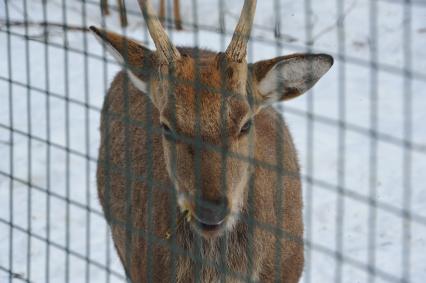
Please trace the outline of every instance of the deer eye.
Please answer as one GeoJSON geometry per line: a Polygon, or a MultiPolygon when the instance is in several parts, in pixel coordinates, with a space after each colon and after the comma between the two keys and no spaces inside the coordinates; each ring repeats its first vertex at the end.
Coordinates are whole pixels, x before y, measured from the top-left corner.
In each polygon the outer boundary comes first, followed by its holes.
{"type": "Polygon", "coordinates": [[[240,135],[244,135],[248,133],[250,130],[252,126],[252,120],[248,120],[242,127],[240,131],[240,135]]]}
{"type": "Polygon", "coordinates": [[[170,129],[166,124],[162,123],[161,124],[161,128],[162,126],[163,133],[167,133],[170,132],[171,134],[171,130],[170,129]]]}
{"type": "Polygon", "coordinates": [[[170,127],[163,123],[161,123],[162,132],[164,137],[168,140],[174,140],[174,134],[170,128],[170,127]]]}

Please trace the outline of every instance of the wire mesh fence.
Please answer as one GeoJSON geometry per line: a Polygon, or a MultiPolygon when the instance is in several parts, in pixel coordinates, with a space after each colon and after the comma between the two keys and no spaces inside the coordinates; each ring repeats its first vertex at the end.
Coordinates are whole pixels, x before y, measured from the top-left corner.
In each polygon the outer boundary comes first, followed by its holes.
{"type": "MultiPolygon", "coordinates": [[[[327,53],[334,57],[334,65],[314,87],[301,97],[257,111],[281,114],[290,128],[298,155],[303,193],[303,236],[283,227],[294,220],[287,217],[293,204],[270,202],[271,207],[255,213],[263,198],[281,199],[299,179],[299,172],[288,169],[289,137],[275,139],[267,130],[260,132],[262,118],[253,118],[258,137],[248,136],[247,149],[243,154],[244,142],[235,150],[228,149],[231,143],[226,113],[235,98],[235,89],[227,89],[234,73],[218,72],[206,71],[199,49],[178,52],[195,58],[194,76],[187,80],[169,70],[182,68],[172,62],[166,72],[168,104],[176,106],[164,127],[164,114],[160,125],[157,105],[144,102],[160,80],[140,83],[149,90],[145,96],[134,95],[138,82],[121,72],[121,81],[114,86],[122,96],[105,95],[116,75],[123,67],[132,68],[132,42],[125,41],[122,64],[108,53],[109,40],[99,44],[87,28],[93,25],[136,40],[151,50],[156,50],[137,1],[51,0],[2,0],[0,4],[0,244],[0,282],[126,282],[128,276],[138,272],[141,281],[226,281],[261,282],[271,278],[278,282],[296,279],[279,275],[297,273],[295,259],[282,263],[288,249],[303,246],[304,262],[301,282],[423,282],[426,275],[426,187],[423,180],[426,163],[425,89],[426,3],[414,0],[259,1],[247,51],[248,63],[294,53],[327,53]],[[234,208],[228,189],[239,168],[251,166],[273,180],[248,178],[243,190],[246,194],[240,211],[233,211],[226,217],[235,221],[218,240],[207,240],[183,218],[181,189],[176,186],[178,173],[192,179],[198,200],[203,197],[205,187],[227,198],[228,206],[234,208]],[[218,117],[217,130],[224,139],[215,141],[204,135],[206,117],[218,117]],[[220,93],[220,99],[206,102],[198,95],[183,111],[179,108],[185,96],[191,93],[220,93]],[[175,128],[180,117],[193,112],[193,134],[175,128]],[[252,152],[260,141],[270,142],[273,162],[252,152]],[[264,255],[263,249],[272,255],[265,267],[254,264],[264,255]],[[170,158],[169,171],[156,172],[165,164],[165,151],[170,158]],[[231,239],[247,239],[240,251],[231,239]],[[192,152],[193,160],[181,162],[184,151],[192,152]],[[123,266],[137,265],[141,269],[124,271],[123,266]],[[266,216],[269,212],[282,216],[272,220],[266,216]],[[167,219],[167,228],[157,228],[167,219]],[[242,271],[232,267],[242,262],[242,271]],[[162,148],[172,140],[172,146],[162,148]],[[193,162],[193,170],[186,169],[193,162]]],[[[172,42],[178,46],[205,48],[224,53],[233,35],[244,1],[203,0],[177,1],[152,1],[172,42]]],[[[255,110],[256,96],[248,82],[248,107],[255,110]]],[[[247,109],[241,123],[239,130],[251,132],[247,109]]],[[[276,131],[274,121],[266,120],[262,128],[276,131]]],[[[203,205],[195,201],[193,219],[203,205]]],[[[248,65],[248,71],[256,78],[255,65],[248,65]]]]}

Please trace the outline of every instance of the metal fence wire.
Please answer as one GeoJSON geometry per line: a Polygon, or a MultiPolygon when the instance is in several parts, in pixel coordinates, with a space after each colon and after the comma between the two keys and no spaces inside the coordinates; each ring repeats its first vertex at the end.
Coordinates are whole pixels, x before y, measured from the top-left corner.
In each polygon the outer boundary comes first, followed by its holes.
{"type": "MultiPolygon", "coordinates": [[[[136,0],[0,0],[0,282],[132,282],[195,282],[424,282],[426,275],[426,189],[424,178],[426,167],[426,2],[419,0],[272,0],[258,1],[247,52],[248,66],[216,55],[217,66],[208,65],[200,48],[224,53],[232,38],[244,1],[205,0],[151,1],[174,45],[195,48],[178,50],[183,60],[161,60],[148,50],[156,49],[136,0]],[[309,91],[297,98],[267,106],[259,106],[257,90],[275,84],[290,96],[297,92],[286,75],[264,79],[273,64],[250,64],[292,53],[331,54],[335,64],[309,91]],[[92,25],[97,27],[100,44],[87,28],[92,25]],[[121,51],[118,62],[109,52],[109,47],[121,51]],[[294,138],[282,131],[283,116],[294,138]],[[299,177],[302,185],[303,207],[298,201],[299,177]],[[192,55],[194,66],[183,65],[192,55]],[[119,35],[137,40],[124,42],[119,35]],[[246,88],[244,72],[238,66],[248,71],[246,88]],[[298,158],[291,149],[294,143],[298,158]]],[[[279,59],[275,71],[289,69],[299,88],[319,78],[316,69],[324,58],[298,55],[293,59],[279,59]],[[308,65],[292,67],[298,59],[308,65]]]]}

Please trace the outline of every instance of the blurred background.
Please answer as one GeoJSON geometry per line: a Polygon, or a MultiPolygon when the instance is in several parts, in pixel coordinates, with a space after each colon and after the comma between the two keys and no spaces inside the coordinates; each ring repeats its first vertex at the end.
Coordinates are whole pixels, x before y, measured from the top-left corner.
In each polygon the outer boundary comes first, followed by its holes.
{"type": "MultiPolygon", "coordinates": [[[[263,0],[258,3],[248,56],[250,62],[285,54],[305,52],[331,54],[335,60],[334,66],[309,93],[297,99],[275,105],[283,114],[293,134],[299,154],[303,177],[306,260],[303,282],[424,282],[426,275],[426,55],[426,2],[421,0],[263,0]]],[[[104,96],[112,79],[120,67],[86,29],[90,25],[100,26],[136,39],[153,48],[136,0],[125,0],[122,10],[117,0],[108,0],[109,14],[102,13],[100,0],[0,0],[0,282],[125,282],[124,272],[117,258],[107,226],[97,199],[95,176],[99,138],[100,111],[104,96]],[[122,25],[125,14],[127,25],[122,25]]],[[[224,50],[229,42],[242,6],[243,0],[180,0],[182,30],[176,30],[171,0],[166,0],[166,27],[174,43],[185,46],[196,46],[216,51],[224,50]]],[[[158,10],[160,1],[152,0],[158,10]]]]}

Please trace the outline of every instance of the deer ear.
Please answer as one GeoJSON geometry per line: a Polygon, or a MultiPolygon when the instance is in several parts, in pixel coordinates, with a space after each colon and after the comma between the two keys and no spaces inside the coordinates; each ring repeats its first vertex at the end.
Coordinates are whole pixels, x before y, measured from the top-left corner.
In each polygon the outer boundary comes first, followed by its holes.
{"type": "Polygon", "coordinates": [[[323,54],[297,54],[288,56],[278,57],[270,60],[257,62],[252,66],[253,74],[257,84],[257,98],[260,104],[269,104],[278,101],[288,100],[296,97],[304,93],[314,86],[317,81],[330,69],[333,64],[333,57],[323,54]]]}
{"type": "Polygon", "coordinates": [[[149,77],[152,73],[152,71],[156,64],[154,53],[149,49],[141,45],[135,41],[115,33],[107,31],[91,26],[89,29],[95,36],[98,41],[105,46],[108,52],[121,64],[127,69],[130,78],[134,85],[141,91],[146,92],[146,83],[149,79],[149,77]]]}

